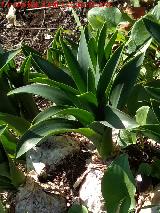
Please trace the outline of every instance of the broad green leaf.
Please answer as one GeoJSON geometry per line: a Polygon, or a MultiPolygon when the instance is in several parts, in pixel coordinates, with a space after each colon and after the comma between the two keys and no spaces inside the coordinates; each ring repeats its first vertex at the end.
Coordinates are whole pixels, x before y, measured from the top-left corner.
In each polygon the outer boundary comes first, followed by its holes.
{"type": "Polygon", "coordinates": [[[79,123],[75,121],[65,119],[55,118],[56,119],[51,119],[43,121],[35,125],[34,125],[22,136],[18,145],[17,154],[17,158],[19,157],[28,151],[35,146],[40,142],[46,137],[52,134],[55,134],[67,132],[70,129],[74,129],[80,127],[79,123]]]}
{"type": "Polygon", "coordinates": [[[33,122],[36,123],[47,119],[54,116],[63,115],[69,115],[67,116],[71,115],[75,117],[79,122],[85,125],[89,124],[89,123],[93,122],[94,118],[94,116],[92,114],[85,110],[77,108],[73,108],[57,106],[53,106],[53,107],[48,108],[50,109],[45,110],[38,115],[34,120],[33,122]]]}
{"type": "Polygon", "coordinates": [[[0,120],[7,124],[15,130],[21,135],[22,133],[23,135],[25,131],[30,127],[30,123],[24,119],[20,117],[5,113],[0,113],[0,120]]]}
{"type": "Polygon", "coordinates": [[[55,102],[53,103],[59,104],[72,105],[72,103],[69,99],[68,95],[63,92],[63,91],[58,88],[45,85],[41,84],[33,84],[29,85],[15,89],[8,93],[8,95],[10,95],[22,93],[29,93],[41,96],[49,100],[55,102]]]}
{"type": "Polygon", "coordinates": [[[82,205],[78,204],[73,204],[69,210],[68,213],[88,213],[88,211],[86,207],[82,205]]]}
{"type": "Polygon", "coordinates": [[[95,128],[93,127],[98,124],[99,123],[100,123],[108,127],[118,129],[129,129],[138,127],[138,125],[134,119],[130,117],[126,114],[121,111],[110,106],[106,106],[105,111],[105,120],[103,121],[96,121],[91,124],[91,128],[95,128]]]}
{"type": "Polygon", "coordinates": [[[136,21],[131,30],[131,33],[130,38],[127,44],[128,44],[128,48],[129,54],[134,52],[140,47],[146,43],[144,42],[146,42],[150,39],[150,35],[145,26],[143,20],[143,18],[140,18],[140,19],[136,21]]]}
{"type": "Polygon", "coordinates": [[[109,127],[113,128],[111,127],[118,129],[122,129],[126,128],[127,129],[131,129],[137,127],[138,125],[135,120],[135,119],[132,118],[128,116],[128,115],[121,111],[117,109],[110,106],[106,106],[105,111],[105,121],[103,121],[107,124],[108,121],[109,127]]]}
{"type": "Polygon", "coordinates": [[[119,9],[115,7],[96,7],[89,10],[88,15],[88,20],[93,29],[97,29],[101,29],[101,28],[106,21],[107,25],[108,30],[112,30],[113,29],[121,22],[122,16],[122,15],[119,9]]]}
{"type": "Polygon", "coordinates": [[[158,124],[158,121],[154,113],[150,107],[148,106],[143,106],[137,110],[136,115],[136,120],[138,124],[142,126],[146,124],[158,124]]]}
{"type": "Polygon", "coordinates": [[[145,87],[146,90],[149,95],[151,95],[151,97],[153,97],[155,99],[160,100],[160,88],[150,87],[145,87]]]}
{"type": "Polygon", "coordinates": [[[105,92],[109,85],[112,81],[113,78],[115,74],[116,69],[118,65],[121,55],[123,47],[122,46],[118,48],[107,63],[103,70],[98,83],[97,90],[97,96],[98,100],[104,99],[103,98],[105,94],[105,92]]]}
{"type": "MultiPolygon", "coordinates": [[[[123,86],[119,100],[117,107],[118,108],[120,109],[124,107],[124,106],[127,102],[128,98],[129,97],[131,93],[135,83],[140,70],[140,68],[143,62],[144,56],[144,54],[140,54],[138,55],[124,65],[119,72],[116,78],[113,87],[113,91],[116,87],[120,87],[121,84],[123,86]]],[[[112,98],[114,98],[113,94],[112,93],[112,98]]]]}
{"type": "Polygon", "coordinates": [[[5,52],[2,54],[0,54],[0,63],[1,61],[0,66],[0,71],[13,59],[16,55],[20,53],[21,49],[16,49],[18,50],[13,50],[6,52],[5,52]]]}
{"type": "Polygon", "coordinates": [[[135,200],[134,198],[136,190],[134,178],[130,169],[127,155],[123,154],[116,158],[107,169],[103,177],[102,182],[102,193],[105,200],[105,204],[107,212],[110,213],[116,213],[118,209],[122,212],[127,212],[132,209],[135,208],[135,200]],[[122,207],[124,209],[125,207],[125,211],[122,211],[122,207]]]}
{"type": "Polygon", "coordinates": [[[160,24],[157,23],[153,21],[146,18],[143,19],[145,26],[152,37],[160,44],[160,24]]]}
{"type": "Polygon", "coordinates": [[[160,1],[157,2],[159,3],[155,6],[151,12],[151,14],[157,19],[155,20],[159,20],[160,18],[160,1]]]}
{"type": "Polygon", "coordinates": [[[125,130],[121,130],[118,135],[117,142],[120,146],[124,148],[132,144],[136,144],[137,140],[136,133],[134,133],[128,130],[124,129],[125,130]]]}
{"type": "Polygon", "coordinates": [[[86,73],[81,68],[78,62],[74,56],[72,52],[68,46],[61,40],[61,42],[62,46],[66,61],[68,65],[68,67],[74,80],[74,81],[78,88],[81,92],[85,92],[87,88],[86,87],[85,81],[86,77],[86,73]]]}
{"type": "Polygon", "coordinates": [[[61,83],[64,83],[71,86],[75,87],[75,84],[72,78],[66,73],[61,69],[56,67],[55,66],[55,65],[44,59],[38,56],[39,55],[32,54],[32,57],[35,62],[41,70],[44,73],[51,79],[55,81],[57,81],[61,83]]]}

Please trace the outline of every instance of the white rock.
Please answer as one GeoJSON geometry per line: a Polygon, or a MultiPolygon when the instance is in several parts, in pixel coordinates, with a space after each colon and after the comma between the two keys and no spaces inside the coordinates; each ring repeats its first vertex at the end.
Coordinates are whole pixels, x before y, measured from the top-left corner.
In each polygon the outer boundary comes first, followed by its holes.
{"type": "Polygon", "coordinates": [[[47,141],[43,143],[39,146],[35,147],[28,152],[26,156],[27,170],[30,171],[35,170],[39,175],[43,170],[46,167],[48,172],[53,172],[55,169],[56,165],[58,165],[68,156],[80,150],[80,147],[78,141],[72,140],[74,139],[68,136],[51,136],[47,141]]]}
{"type": "Polygon", "coordinates": [[[91,171],[87,174],[83,184],[82,184],[79,192],[79,196],[82,201],[86,207],[87,207],[89,211],[96,213],[103,213],[107,212],[104,209],[104,202],[101,191],[101,180],[103,176],[104,173],[100,170],[96,169],[91,169],[91,171]]]}
{"type": "Polygon", "coordinates": [[[158,213],[160,208],[160,207],[153,207],[151,208],[147,208],[141,209],[139,213],[158,213]]]}
{"type": "Polygon", "coordinates": [[[44,34],[45,39],[48,40],[53,38],[53,36],[49,34],[44,34]]]}
{"type": "Polygon", "coordinates": [[[16,197],[16,204],[15,213],[25,213],[23,212],[32,213],[65,213],[67,208],[66,202],[65,198],[59,195],[52,194],[46,193],[44,189],[35,182],[32,178],[28,178],[25,186],[20,188],[18,193],[16,197]]]}
{"type": "Polygon", "coordinates": [[[8,20],[7,28],[9,28],[13,26],[16,26],[16,14],[15,16],[16,10],[13,6],[12,4],[9,9],[8,14],[6,16],[7,22],[8,20]]]}

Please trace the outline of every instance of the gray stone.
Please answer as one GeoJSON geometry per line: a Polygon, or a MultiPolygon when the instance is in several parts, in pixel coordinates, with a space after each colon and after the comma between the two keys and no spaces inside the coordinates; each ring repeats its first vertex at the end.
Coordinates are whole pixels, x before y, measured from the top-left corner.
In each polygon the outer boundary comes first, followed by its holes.
{"type": "Polygon", "coordinates": [[[96,169],[91,169],[86,176],[84,181],[82,185],[81,186],[79,193],[79,196],[83,203],[88,209],[90,211],[94,213],[106,213],[106,211],[104,209],[104,202],[101,191],[101,182],[104,172],[100,170],[95,168],[96,169]]]}
{"type": "Polygon", "coordinates": [[[28,178],[25,186],[20,188],[18,193],[16,197],[16,205],[15,212],[18,213],[26,213],[24,212],[31,213],[65,213],[67,209],[66,201],[65,198],[59,195],[57,195],[45,192],[45,190],[37,183],[36,183],[34,179],[30,178],[28,178]]]}
{"type": "Polygon", "coordinates": [[[37,146],[30,150],[27,154],[26,163],[27,161],[27,171],[32,171],[32,170],[36,171],[37,174],[39,174],[46,168],[48,173],[52,172],[54,171],[56,166],[62,163],[63,160],[68,156],[73,154],[74,153],[79,151],[80,149],[80,147],[79,142],[68,136],[51,136],[45,142],[38,146],[37,146]]]}

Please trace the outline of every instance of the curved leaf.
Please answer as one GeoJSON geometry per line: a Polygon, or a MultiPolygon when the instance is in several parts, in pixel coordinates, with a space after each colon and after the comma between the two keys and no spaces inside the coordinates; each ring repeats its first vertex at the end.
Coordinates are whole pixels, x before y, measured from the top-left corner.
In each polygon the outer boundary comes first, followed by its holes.
{"type": "Polygon", "coordinates": [[[156,117],[156,116],[152,110],[149,106],[143,106],[137,110],[136,115],[136,120],[138,124],[142,126],[146,124],[157,124],[159,123],[156,117]]]}
{"type": "Polygon", "coordinates": [[[51,117],[55,115],[59,112],[63,110],[68,108],[68,106],[53,106],[51,107],[50,107],[39,113],[34,119],[32,123],[33,124],[38,123],[51,117]]]}
{"type": "Polygon", "coordinates": [[[74,81],[78,88],[81,92],[85,92],[87,88],[86,89],[85,79],[86,75],[81,68],[78,62],[74,56],[72,52],[68,46],[62,41],[64,40],[61,40],[61,42],[62,46],[66,61],[68,65],[68,67],[74,80],[74,81]]]}
{"type": "Polygon", "coordinates": [[[0,113],[0,120],[7,124],[15,130],[21,135],[21,134],[25,134],[23,133],[27,131],[26,130],[30,127],[30,123],[24,119],[20,117],[5,113],[0,113]]]}
{"type": "Polygon", "coordinates": [[[86,40],[84,31],[82,28],[81,33],[81,35],[79,45],[77,57],[80,67],[83,69],[83,73],[85,74],[83,74],[85,78],[85,82],[87,83],[87,76],[88,76],[87,74],[89,67],[93,69],[93,67],[90,56],[88,49],[87,41],[86,40]]]}
{"type": "Polygon", "coordinates": [[[130,38],[128,42],[129,53],[133,53],[134,52],[140,47],[146,43],[144,42],[146,42],[150,39],[150,35],[147,30],[144,24],[143,19],[144,18],[141,18],[135,22],[131,30],[131,33],[130,38]]]}
{"type": "Polygon", "coordinates": [[[102,182],[102,193],[105,200],[106,208],[107,212],[110,213],[116,213],[119,208],[119,212],[127,212],[130,210],[135,208],[135,195],[136,189],[135,182],[134,178],[130,169],[127,155],[123,154],[116,158],[107,169],[103,177],[102,182]]]}
{"type": "Polygon", "coordinates": [[[101,29],[101,28],[105,22],[107,23],[107,27],[110,31],[111,30],[117,26],[121,21],[122,19],[122,15],[119,9],[115,7],[96,7],[89,10],[88,15],[88,20],[91,26],[96,29],[101,29]]]}
{"type": "Polygon", "coordinates": [[[100,123],[104,125],[105,126],[112,128],[119,129],[129,129],[138,127],[138,125],[135,120],[130,117],[126,114],[121,111],[110,106],[106,106],[105,111],[105,120],[103,121],[96,121],[91,124],[90,127],[94,129],[94,127],[100,123]]]}
{"type": "MultiPolygon", "coordinates": [[[[120,85],[124,86],[122,88],[120,97],[118,103],[117,108],[119,108],[119,109],[123,108],[126,103],[128,98],[131,93],[132,90],[135,83],[140,70],[140,68],[143,62],[144,56],[144,54],[140,54],[138,55],[124,65],[118,74],[116,78],[113,87],[113,91],[116,87],[120,87],[120,85]]],[[[114,96],[112,93],[112,98],[114,98],[114,96]]]]}
{"type": "Polygon", "coordinates": [[[97,57],[98,55],[97,61],[98,59],[98,63],[100,70],[103,68],[106,62],[104,47],[105,47],[105,44],[107,32],[107,23],[105,22],[100,32],[98,40],[97,57]]]}
{"type": "Polygon", "coordinates": [[[65,83],[66,84],[74,87],[76,86],[72,78],[66,73],[61,69],[54,66],[55,65],[46,60],[35,54],[32,54],[32,58],[39,67],[43,73],[44,73],[51,79],[55,81],[57,81],[61,83],[65,83]]]}
{"type": "Polygon", "coordinates": [[[66,106],[54,106],[47,109],[40,113],[36,117],[33,121],[33,123],[37,123],[47,119],[56,115],[71,115],[75,117],[81,123],[85,125],[89,124],[89,123],[93,122],[94,118],[94,116],[92,114],[85,110],[77,108],[70,108],[66,106]]]}
{"type": "Polygon", "coordinates": [[[160,24],[157,23],[153,21],[146,18],[144,18],[143,21],[148,31],[153,38],[160,44],[160,24]]]}
{"type": "Polygon", "coordinates": [[[91,92],[87,92],[79,95],[76,96],[82,101],[87,102],[95,105],[96,107],[98,105],[96,96],[91,92]]]}
{"type": "Polygon", "coordinates": [[[0,54],[0,63],[1,61],[0,66],[0,71],[13,59],[16,55],[20,53],[21,49],[16,49],[18,50],[13,50],[6,52],[2,54],[0,54]]]}
{"type": "Polygon", "coordinates": [[[72,94],[77,95],[79,94],[78,90],[74,89],[74,88],[63,83],[61,83],[51,80],[47,78],[39,77],[35,77],[37,78],[33,78],[32,80],[34,83],[38,83],[45,84],[55,87],[56,86],[63,90],[65,92],[70,93],[74,93],[72,94]]]}
{"type": "Polygon", "coordinates": [[[111,82],[114,75],[120,59],[123,47],[124,46],[122,46],[118,48],[107,63],[103,70],[98,83],[97,90],[97,96],[100,101],[104,96],[105,92],[107,88],[111,82]]]}
{"type": "Polygon", "coordinates": [[[67,94],[66,94],[61,90],[58,88],[45,85],[41,84],[33,84],[25,86],[15,89],[8,93],[8,95],[10,95],[22,93],[29,93],[41,96],[49,100],[55,102],[53,103],[59,104],[72,105],[72,103],[69,98],[67,94]]]}
{"type": "Polygon", "coordinates": [[[46,137],[52,134],[55,134],[67,132],[70,129],[74,129],[80,127],[79,123],[75,121],[65,119],[55,118],[56,119],[51,119],[43,121],[33,126],[22,136],[18,145],[17,154],[17,158],[19,157],[28,151],[35,146],[40,142],[46,137]]]}
{"type": "Polygon", "coordinates": [[[105,56],[107,60],[108,60],[111,54],[112,48],[114,44],[117,37],[118,31],[116,31],[112,36],[105,47],[105,56]]]}

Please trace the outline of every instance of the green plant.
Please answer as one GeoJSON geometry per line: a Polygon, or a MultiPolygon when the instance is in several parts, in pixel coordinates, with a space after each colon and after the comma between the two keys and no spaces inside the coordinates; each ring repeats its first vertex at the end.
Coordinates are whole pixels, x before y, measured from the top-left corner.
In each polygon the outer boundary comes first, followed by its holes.
{"type": "Polygon", "coordinates": [[[15,159],[16,143],[18,139],[11,134],[8,129],[6,125],[2,124],[4,125],[0,125],[0,192],[4,191],[5,190],[13,190],[17,189],[19,185],[20,185],[25,182],[25,177],[23,173],[18,168],[15,163],[15,159]]]}
{"type": "Polygon", "coordinates": [[[32,51],[32,64],[34,68],[40,70],[48,76],[46,78],[40,77],[31,80],[38,83],[16,89],[8,94],[31,93],[36,94],[53,101],[56,105],[40,113],[33,121],[31,128],[23,136],[19,145],[17,156],[18,158],[20,156],[30,149],[50,134],[71,131],[77,131],[93,139],[101,155],[105,158],[112,152],[112,128],[117,128],[119,129],[137,127],[136,122],[118,109],[123,109],[126,103],[127,97],[130,93],[135,82],[143,60],[143,54],[140,54],[130,60],[129,59],[123,65],[122,56],[123,47],[120,46],[112,55],[112,48],[113,44],[105,44],[106,34],[106,25],[104,25],[98,37],[98,38],[91,37],[87,42],[84,30],[82,29],[80,41],[77,55],[78,61],[75,57],[71,50],[61,38],[61,45],[65,59],[65,68],[58,68],[32,51]],[[58,118],[62,115],[74,116],[76,120],[58,118]],[[42,129],[43,124],[46,128],[42,129]],[[107,59],[105,53],[107,53],[107,59]]]}
{"type": "Polygon", "coordinates": [[[81,213],[88,213],[88,211],[86,207],[82,205],[77,204],[73,204],[69,210],[68,213],[78,213],[76,212],[81,213]]]}
{"type": "Polygon", "coordinates": [[[2,52],[0,55],[1,64],[0,65],[0,100],[1,98],[0,112],[6,113],[19,116],[24,118],[30,121],[38,114],[38,110],[35,104],[35,102],[32,96],[32,95],[27,94],[24,96],[20,95],[16,97],[9,97],[8,98],[7,93],[11,90],[18,87],[23,86],[29,83],[29,74],[31,66],[31,58],[28,56],[24,61],[19,70],[17,68],[16,70],[16,65],[14,59],[19,54],[21,50],[17,49],[18,50],[13,50],[6,52],[2,52]]]}
{"type": "MultiPolygon", "coordinates": [[[[10,92],[9,95],[14,95],[22,93],[30,93],[38,95],[51,101],[55,104],[37,115],[32,122],[31,126],[22,136],[18,144],[17,153],[18,158],[34,146],[43,141],[51,134],[57,134],[65,132],[77,132],[83,134],[94,142],[101,156],[105,159],[112,154],[113,149],[112,132],[112,128],[123,129],[130,129],[138,126],[135,120],[127,115],[124,111],[129,96],[135,84],[144,57],[144,53],[139,53],[135,56],[131,58],[126,56],[123,46],[118,46],[115,51],[113,48],[116,37],[116,32],[108,43],[106,40],[106,31],[107,27],[105,23],[100,32],[97,32],[96,37],[88,34],[86,29],[81,28],[81,36],[78,48],[73,50],[69,42],[62,38],[61,34],[59,34],[57,44],[59,45],[57,51],[53,50],[53,57],[56,52],[60,60],[54,57],[47,60],[42,57],[33,50],[27,46],[21,47],[27,56],[31,54],[31,62],[33,67],[37,72],[31,79],[33,84],[18,88],[10,92]],[[68,117],[63,118],[64,115],[68,117]],[[56,66],[57,62],[59,67],[56,66]]],[[[124,162],[121,166],[123,177],[125,167],[122,167],[129,163],[126,156],[124,162]]],[[[127,206],[124,208],[132,208],[133,201],[129,204],[127,199],[127,206]]],[[[133,200],[135,185],[129,199],[133,200]]],[[[133,184],[129,179],[126,183],[127,185],[133,184]]],[[[52,49],[50,49],[50,55],[52,55],[52,49]]],[[[106,209],[110,211],[108,204],[106,209]]],[[[125,192],[121,198],[126,196],[125,192]]],[[[116,201],[118,206],[120,200],[116,201]]],[[[107,203],[109,199],[105,197],[107,203]]],[[[117,173],[117,177],[121,174],[117,173]]]]}
{"type": "MultiPolygon", "coordinates": [[[[150,101],[150,95],[143,99],[148,102],[145,106],[143,101],[141,108],[137,107],[133,114],[128,109],[126,106],[130,101],[129,97],[138,85],[139,72],[144,58],[144,53],[149,46],[148,42],[143,53],[136,53],[132,58],[128,56],[123,46],[116,47],[115,51],[113,47],[117,37],[117,32],[114,33],[109,41],[106,38],[107,25],[105,23],[99,32],[95,34],[90,34],[80,26],[81,30],[81,37],[78,47],[68,40],[63,39],[60,30],[56,35],[52,48],[50,48],[46,59],[41,56],[37,52],[25,45],[22,48],[27,57],[30,56],[32,65],[37,72],[31,75],[30,80],[33,84],[18,88],[10,92],[9,95],[14,95],[22,93],[30,93],[38,95],[50,100],[55,104],[37,115],[32,122],[31,126],[22,136],[18,144],[17,153],[18,158],[34,146],[43,141],[51,134],[57,134],[65,132],[78,132],[86,136],[94,142],[101,156],[105,159],[113,152],[112,132],[112,128],[123,129],[126,130],[120,133],[126,145],[129,139],[134,144],[136,140],[136,133],[140,131],[147,135],[151,135],[155,138],[159,137],[159,116],[157,116],[157,100],[150,101]],[[136,120],[128,116],[125,112],[129,112],[134,116],[136,111],[136,120]]],[[[105,174],[102,183],[102,187],[103,195],[106,201],[106,208],[109,213],[116,212],[119,208],[123,213],[135,207],[135,202],[134,198],[135,190],[135,182],[129,167],[128,158],[124,153],[114,160],[105,174]],[[113,193],[113,196],[106,196],[113,193]],[[117,193],[117,186],[119,190],[117,193]]],[[[141,85],[144,92],[148,94],[154,91],[154,98],[156,90],[156,98],[157,96],[158,88],[151,89],[141,85]]]]}

